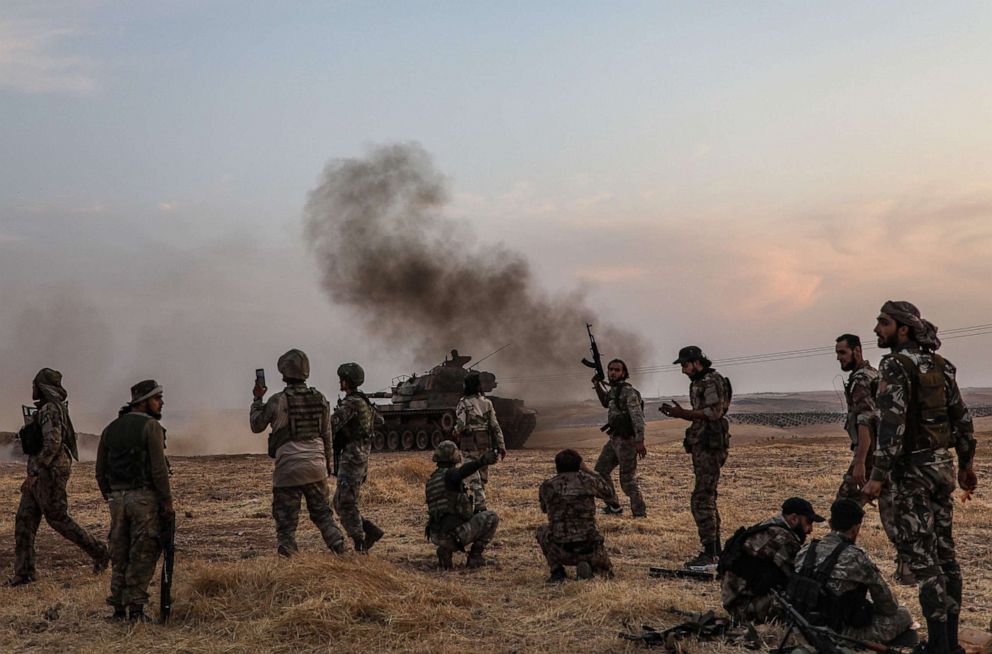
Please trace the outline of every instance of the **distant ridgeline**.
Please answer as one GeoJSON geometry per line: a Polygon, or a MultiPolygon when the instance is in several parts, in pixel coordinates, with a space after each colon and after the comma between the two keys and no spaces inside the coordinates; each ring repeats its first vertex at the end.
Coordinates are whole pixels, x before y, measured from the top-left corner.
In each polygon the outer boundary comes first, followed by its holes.
{"type": "MultiPolygon", "coordinates": [[[[806,412],[756,412],[730,413],[727,417],[732,422],[742,424],[760,425],[784,428],[826,424],[843,423],[846,417],[846,413],[825,411],[808,411],[806,412]]],[[[973,418],[992,416],[992,405],[969,406],[969,410],[973,418]]]]}

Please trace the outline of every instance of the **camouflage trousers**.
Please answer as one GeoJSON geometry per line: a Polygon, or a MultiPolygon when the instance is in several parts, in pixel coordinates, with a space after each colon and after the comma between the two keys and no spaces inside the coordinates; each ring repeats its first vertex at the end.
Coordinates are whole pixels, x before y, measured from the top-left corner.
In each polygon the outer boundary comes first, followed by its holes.
{"type": "Polygon", "coordinates": [[[631,511],[634,516],[646,516],[646,506],[639,487],[637,473],[637,456],[634,446],[634,442],[632,438],[612,437],[604,445],[593,469],[608,483],[611,496],[607,503],[613,506],[619,506],[620,502],[612,478],[612,471],[619,466],[619,478],[621,488],[630,500],[631,511]]]}
{"type": "Polygon", "coordinates": [[[885,615],[874,614],[870,626],[858,629],[849,628],[842,631],[844,635],[860,640],[881,643],[887,643],[900,635],[911,627],[913,623],[913,617],[905,606],[899,606],[894,614],[885,615]]]}
{"type": "Polygon", "coordinates": [[[63,461],[52,468],[42,469],[36,477],[29,477],[22,486],[20,500],[15,519],[15,575],[30,578],[35,577],[36,567],[35,540],[42,516],[52,529],[79,547],[94,560],[106,559],[107,547],[74,521],[69,515],[66,488],[71,468],[68,457],[59,457],[63,461]]]}
{"type": "Polygon", "coordinates": [[[724,607],[733,620],[738,623],[748,623],[763,624],[779,617],[781,613],[781,608],[771,594],[759,596],[741,596],[737,598],[729,605],[725,604],[724,607]]]}
{"type": "Polygon", "coordinates": [[[339,463],[336,487],[333,502],[334,509],[337,513],[345,532],[356,542],[364,541],[365,532],[368,527],[377,528],[371,521],[361,515],[358,504],[361,487],[366,478],[368,467],[367,459],[351,460],[346,458],[339,463]]]}
{"type": "Polygon", "coordinates": [[[691,497],[691,509],[701,543],[705,544],[720,540],[720,518],[717,505],[718,485],[722,468],[728,457],[728,448],[710,449],[698,444],[692,446],[691,453],[695,482],[691,497]]]}
{"type": "Polygon", "coordinates": [[[453,552],[468,546],[472,544],[472,551],[481,553],[492,539],[499,524],[499,517],[493,510],[485,510],[475,514],[468,520],[450,532],[444,534],[436,532],[430,533],[430,539],[433,544],[441,549],[453,552]]]}
{"type": "Polygon", "coordinates": [[[956,560],[952,531],[953,503],[952,493],[955,487],[954,467],[950,460],[926,465],[906,464],[892,477],[898,554],[909,566],[917,580],[920,606],[925,618],[941,621],[949,614],[959,614],[962,594],[962,575],[956,560]]]}
{"type": "Polygon", "coordinates": [[[273,488],[272,514],[276,524],[278,551],[282,556],[291,556],[299,551],[295,536],[298,524],[301,498],[305,498],[310,518],[320,532],[327,547],[337,553],[341,553],[344,547],[342,534],[335,520],[330,504],[329,492],[326,479],[304,485],[273,488]]]}
{"type": "Polygon", "coordinates": [[[542,525],[537,528],[535,536],[552,571],[565,565],[574,566],[584,561],[589,563],[594,571],[607,573],[612,571],[612,564],[607,553],[602,536],[592,540],[570,543],[559,543],[551,538],[551,531],[549,525],[542,525]]]}
{"type": "Polygon", "coordinates": [[[111,518],[110,539],[110,552],[112,564],[110,595],[106,602],[115,608],[147,604],[149,598],[147,590],[154,573],[161,550],[159,535],[159,506],[155,492],[149,489],[113,491],[110,496],[109,505],[111,518]]]}
{"type": "MultiPolygon", "coordinates": [[[[473,498],[474,504],[477,510],[487,510],[487,500],[485,491],[485,487],[488,483],[488,465],[483,465],[479,470],[465,479],[465,482],[473,498]]],[[[464,463],[478,460],[484,454],[485,450],[480,450],[473,449],[469,450],[462,450],[463,460],[464,463]]]]}
{"type": "MultiPolygon", "coordinates": [[[[880,521],[883,529],[892,544],[896,544],[897,536],[894,517],[894,495],[891,482],[885,481],[877,501],[880,521]]],[[[854,466],[853,461],[844,476],[835,498],[836,500],[845,499],[851,499],[863,506],[869,502],[864,496],[853,478],[853,470],[854,466]]],[[[870,453],[866,461],[866,477],[870,476],[872,468],[872,461],[870,453]]]]}

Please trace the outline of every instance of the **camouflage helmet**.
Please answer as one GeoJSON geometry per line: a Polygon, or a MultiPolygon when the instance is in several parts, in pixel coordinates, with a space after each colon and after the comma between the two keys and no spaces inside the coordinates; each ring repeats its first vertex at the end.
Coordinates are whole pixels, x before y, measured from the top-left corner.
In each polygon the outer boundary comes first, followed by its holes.
{"type": "Polygon", "coordinates": [[[285,378],[303,381],[309,377],[310,371],[310,365],[307,355],[299,349],[291,349],[279,358],[277,364],[277,368],[281,375],[285,378]]]}
{"type": "Polygon", "coordinates": [[[452,440],[445,440],[438,444],[433,455],[432,460],[437,463],[443,463],[456,464],[461,462],[462,458],[461,453],[457,445],[452,440]]]}
{"type": "Polygon", "coordinates": [[[353,387],[357,388],[363,384],[365,380],[365,376],[364,371],[358,363],[351,362],[340,365],[337,371],[338,377],[350,383],[353,387]]]}

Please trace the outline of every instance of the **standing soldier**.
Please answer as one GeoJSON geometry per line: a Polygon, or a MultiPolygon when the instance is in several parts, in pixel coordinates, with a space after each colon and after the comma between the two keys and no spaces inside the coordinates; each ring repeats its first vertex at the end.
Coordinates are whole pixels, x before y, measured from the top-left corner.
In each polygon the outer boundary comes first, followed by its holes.
{"type": "Polygon", "coordinates": [[[691,454],[695,481],[691,499],[691,507],[703,551],[685,563],[687,567],[703,566],[716,563],[720,553],[720,519],[717,503],[720,472],[728,456],[730,433],[726,414],[729,409],[732,393],[729,381],[712,368],[711,362],[697,345],[682,348],[673,364],[681,365],[681,371],[691,379],[689,395],[692,409],[688,411],[677,403],[663,404],[660,409],[665,415],[690,421],[683,444],[686,452],[691,454]]]}
{"type": "Polygon", "coordinates": [[[262,399],[267,389],[256,379],[250,413],[250,425],[253,433],[260,433],[270,426],[272,430],[268,438],[268,455],[276,460],[272,477],[273,493],[272,511],[276,526],[279,555],[289,557],[299,551],[295,537],[299,516],[301,496],[305,498],[310,517],[319,530],[327,547],[338,555],[344,552],[343,537],[330,508],[327,479],[331,470],[331,444],[329,403],[318,389],[307,387],[305,382],[310,372],[309,360],[303,351],[292,349],[279,358],[277,367],[286,385],[284,391],[273,394],[266,403],[262,399]]]}
{"type": "MultiPolygon", "coordinates": [[[[454,430],[464,459],[468,461],[479,460],[485,451],[496,450],[501,459],[505,459],[506,453],[504,437],[496,417],[492,402],[482,394],[480,374],[473,371],[467,374],[463,383],[463,396],[456,405],[456,422],[454,430]]],[[[475,511],[483,511],[487,509],[485,487],[488,482],[488,465],[483,465],[477,472],[468,478],[468,485],[474,497],[475,511]]]]}
{"type": "Polygon", "coordinates": [[[612,577],[612,565],[604,545],[604,539],[596,528],[595,511],[595,498],[609,499],[611,490],[605,480],[585,465],[580,454],[571,448],[558,453],[555,457],[556,476],[544,481],[540,487],[539,496],[541,510],[548,515],[548,524],[539,526],[536,532],[536,537],[552,571],[547,583],[559,583],[567,579],[564,565],[575,565],[578,578],[588,579],[597,572],[612,577]]]}
{"type": "Polygon", "coordinates": [[[69,417],[66,399],[68,394],[61,384],[62,374],[46,367],[37,373],[32,383],[32,397],[36,404],[37,410],[29,427],[40,433],[40,449],[28,457],[27,476],[21,487],[21,496],[15,519],[15,574],[7,583],[12,587],[34,582],[36,573],[35,539],[42,515],[55,531],[81,548],[93,559],[93,573],[99,573],[107,567],[110,559],[106,546],[77,524],[68,514],[67,483],[71,473],[72,459],[78,460],[76,436],[69,417]]]}
{"type": "Polygon", "coordinates": [[[486,451],[477,459],[461,464],[462,456],[457,445],[451,441],[442,441],[435,450],[433,458],[437,468],[424,485],[429,518],[425,531],[427,537],[436,546],[439,565],[442,570],[450,570],[452,566],[452,556],[455,550],[463,551],[465,546],[471,545],[467,560],[467,568],[478,568],[486,564],[483,552],[493,536],[499,523],[498,515],[492,510],[475,511],[473,498],[463,482],[483,466],[495,463],[498,455],[492,450],[486,451]]]}
{"type": "Polygon", "coordinates": [[[616,515],[623,512],[612,479],[612,470],[619,466],[620,487],[629,498],[632,515],[637,518],[646,517],[646,506],[639,488],[637,473],[637,459],[647,455],[644,439],[644,427],[643,404],[640,393],[628,382],[629,372],[625,362],[614,358],[607,367],[609,389],[598,375],[593,377],[594,388],[603,407],[608,409],[608,423],[603,429],[609,434],[609,440],[604,446],[594,467],[595,471],[603,477],[611,492],[602,512],[616,515]]]}
{"type": "Polygon", "coordinates": [[[335,456],[339,458],[332,473],[336,475],[337,482],[333,503],[344,528],[353,541],[355,550],[361,553],[367,552],[384,534],[383,530],[361,515],[358,506],[360,489],[367,477],[372,435],[376,420],[379,416],[369,399],[358,388],[364,381],[364,370],[356,363],[344,363],[338,369],[340,388],[346,395],[336,408],[332,417],[333,443],[335,456]]]}
{"type": "Polygon", "coordinates": [[[121,409],[120,416],[106,427],[100,439],[96,464],[96,478],[104,498],[108,499],[111,517],[110,546],[113,567],[110,592],[107,603],[114,608],[113,620],[148,621],[143,609],[149,598],[147,590],[161,550],[160,523],[175,520],[169,477],[169,468],[165,453],[165,431],[159,422],[164,404],[162,387],[153,380],[145,380],[131,387],[131,402],[121,409]]]}
{"type": "Polygon", "coordinates": [[[888,301],[882,306],[875,329],[879,346],[892,350],[881,361],[877,403],[880,419],[877,450],[870,480],[862,490],[869,499],[877,497],[890,473],[894,496],[894,509],[899,557],[907,561],[918,583],[919,602],[927,624],[928,640],[926,652],[957,652],[959,618],[962,595],[962,576],[955,555],[952,531],[954,464],[949,449],[954,447],[958,461],[957,484],[968,493],[977,487],[977,477],[973,464],[976,446],[972,419],[962,399],[956,380],[956,367],[935,352],[941,346],[936,326],[922,318],[916,306],[904,301],[888,301]]]}
{"type": "MultiPolygon", "coordinates": [[[[875,397],[878,384],[878,372],[863,358],[861,340],[857,335],[843,334],[836,339],[835,353],[842,370],[850,374],[844,385],[847,413],[845,428],[851,440],[853,459],[837,492],[836,499],[850,499],[864,506],[868,501],[861,491],[871,472],[873,456],[876,446],[877,424],[875,397]]],[[[892,514],[893,510],[891,486],[887,481],[883,486],[878,502],[879,517],[884,530],[890,541],[895,545],[896,537],[892,514]]],[[[896,556],[896,577],[903,583],[916,584],[908,567],[896,556]]]]}

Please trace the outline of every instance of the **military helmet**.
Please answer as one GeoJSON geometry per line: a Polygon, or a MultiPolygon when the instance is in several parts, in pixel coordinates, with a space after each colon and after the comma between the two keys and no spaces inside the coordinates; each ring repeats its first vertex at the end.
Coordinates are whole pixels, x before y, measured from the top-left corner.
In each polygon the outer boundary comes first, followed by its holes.
{"type": "Polygon", "coordinates": [[[437,463],[445,463],[456,464],[461,462],[462,458],[461,453],[457,445],[452,440],[445,440],[438,444],[433,455],[432,460],[437,463]]]}
{"type": "Polygon", "coordinates": [[[277,368],[283,377],[296,380],[304,381],[309,377],[310,371],[310,366],[308,358],[306,354],[300,350],[295,348],[288,351],[279,358],[277,364],[277,368]]]}
{"type": "Polygon", "coordinates": [[[337,374],[339,378],[348,381],[352,386],[356,388],[360,386],[364,383],[365,379],[364,371],[360,365],[353,362],[341,364],[337,370],[337,374]]]}

